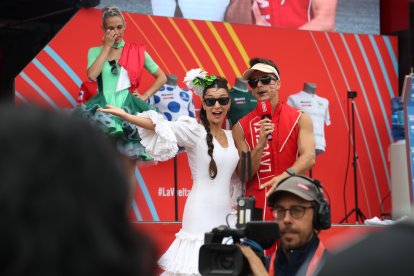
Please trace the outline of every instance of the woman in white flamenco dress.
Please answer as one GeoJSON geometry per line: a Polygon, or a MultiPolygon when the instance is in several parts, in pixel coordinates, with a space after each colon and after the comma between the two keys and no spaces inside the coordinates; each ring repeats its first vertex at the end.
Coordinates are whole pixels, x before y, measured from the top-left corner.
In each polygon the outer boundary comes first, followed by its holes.
{"type": "Polygon", "coordinates": [[[193,185],[185,205],[181,230],[176,234],[176,238],[159,260],[158,263],[164,271],[163,275],[199,275],[198,266],[199,249],[204,243],[204,234],[219,226],[228,224],[226,219],[235,206],[237,196],[241,195],[241,182],[235,173],[239,159],[239,155],[233,140],[231,130],[224,130],[221,126],[227,115],[230,105],[227,82],[224,78],[213,76],[208,76],[200,69],[193,70],[186,75],[187,86],[197,94],[201,96],[203,105],[200,112],[200,123],[194,118],[183,116],[174,122],[170,122],[161,115],[153,111],[146,111],[135,116],[131,115],[116,107],[108,106],[100,111],[116,115],[137,125],[140,136],[147,151],[155,160],[166,160],[175,156],[178,150],[177,145],[185,148],[192,175],[193,185]]]}

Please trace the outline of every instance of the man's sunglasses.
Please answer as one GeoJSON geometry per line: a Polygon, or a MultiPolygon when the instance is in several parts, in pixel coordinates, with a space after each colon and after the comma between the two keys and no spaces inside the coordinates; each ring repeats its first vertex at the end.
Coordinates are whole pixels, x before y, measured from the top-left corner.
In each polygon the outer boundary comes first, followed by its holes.
{"type": "Polygon", "coordinates": [[[265,85],[269,84],[272,80],[278,80],[274,77],[270,76],[264,76],[264,77],[253,79],[248,80],[249,85],[253,88],[256,88],[258,84],[259,80],[263,85],[265,85]]]}
{"type": "Polygon", "coordinates": [[[210,107],[215,105],[217,101],[221,106],[224,106],[228,104],[230,100],[230,98],[228,97],[222,97],[218,98],[204,98],[204,101],[206,105],[210,107]]]}
{"type": "Polygon", "coordinates": [[[117,73],[118,75],[118,69],[116,65],[116,60],[110,60],[109,63],[111,67],[111,73],[116,75],[117,73]]]}

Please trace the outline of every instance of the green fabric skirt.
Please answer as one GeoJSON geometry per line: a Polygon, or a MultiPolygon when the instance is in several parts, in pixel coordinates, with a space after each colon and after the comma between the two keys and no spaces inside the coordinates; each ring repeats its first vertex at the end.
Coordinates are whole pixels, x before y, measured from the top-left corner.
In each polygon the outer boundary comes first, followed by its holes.
{"type": "MultiPolygon", "coordinates": [[[[154,159],[146,153],[145,148],[140,144],[141,139],[139,135],[138,128],[136,125],[125,121],[114,115],[96,111],[100,107],[105,108],[107,102],[102,92],[98,94],[83,104],[74,109],[74,113],[79,116],[89,121],[100,128],[105,133],[116,139],[117,148],[120,153],[138,161],[151,161],[154,159]]],[[[138,113],[146,111],[150,109],[147,103],[136,97],[128,93],[123,104],[120,108],[122,108],[127,112],[134,115],[138,113]]]]}

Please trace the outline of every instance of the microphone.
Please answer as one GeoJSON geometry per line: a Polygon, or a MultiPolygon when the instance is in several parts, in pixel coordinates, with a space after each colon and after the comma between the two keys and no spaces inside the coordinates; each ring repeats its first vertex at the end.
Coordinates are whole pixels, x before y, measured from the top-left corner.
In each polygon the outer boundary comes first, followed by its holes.
{"type": "MultiPolygon", "coordinates": [[[[266,100],[264,101],[262,101],[258,102],[256,109],[260,117],[263,119],[268,118],[266,119],[271,119],[271,105],[270,101],[266,100]]],[[[273,138],[271,133],[269,134],[268,135],[268,141],[271,141],[272,139],[273,138]]]]}

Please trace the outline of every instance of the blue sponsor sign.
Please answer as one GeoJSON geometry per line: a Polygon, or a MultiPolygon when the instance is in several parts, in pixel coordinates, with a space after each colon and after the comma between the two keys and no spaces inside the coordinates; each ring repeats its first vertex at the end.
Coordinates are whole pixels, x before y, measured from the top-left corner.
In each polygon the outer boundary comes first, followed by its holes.
{"type": "Polygon", "coordinates": [[[411,202],[413,202],[414,182],[414,74],[406,75],[404,82],[403,89],[401,97],[403,98],[404,109],[405,133],[407,149],[407,160],[408,164],[407,165],[409,178],[410,190],[410,196],[411,202]]]}

